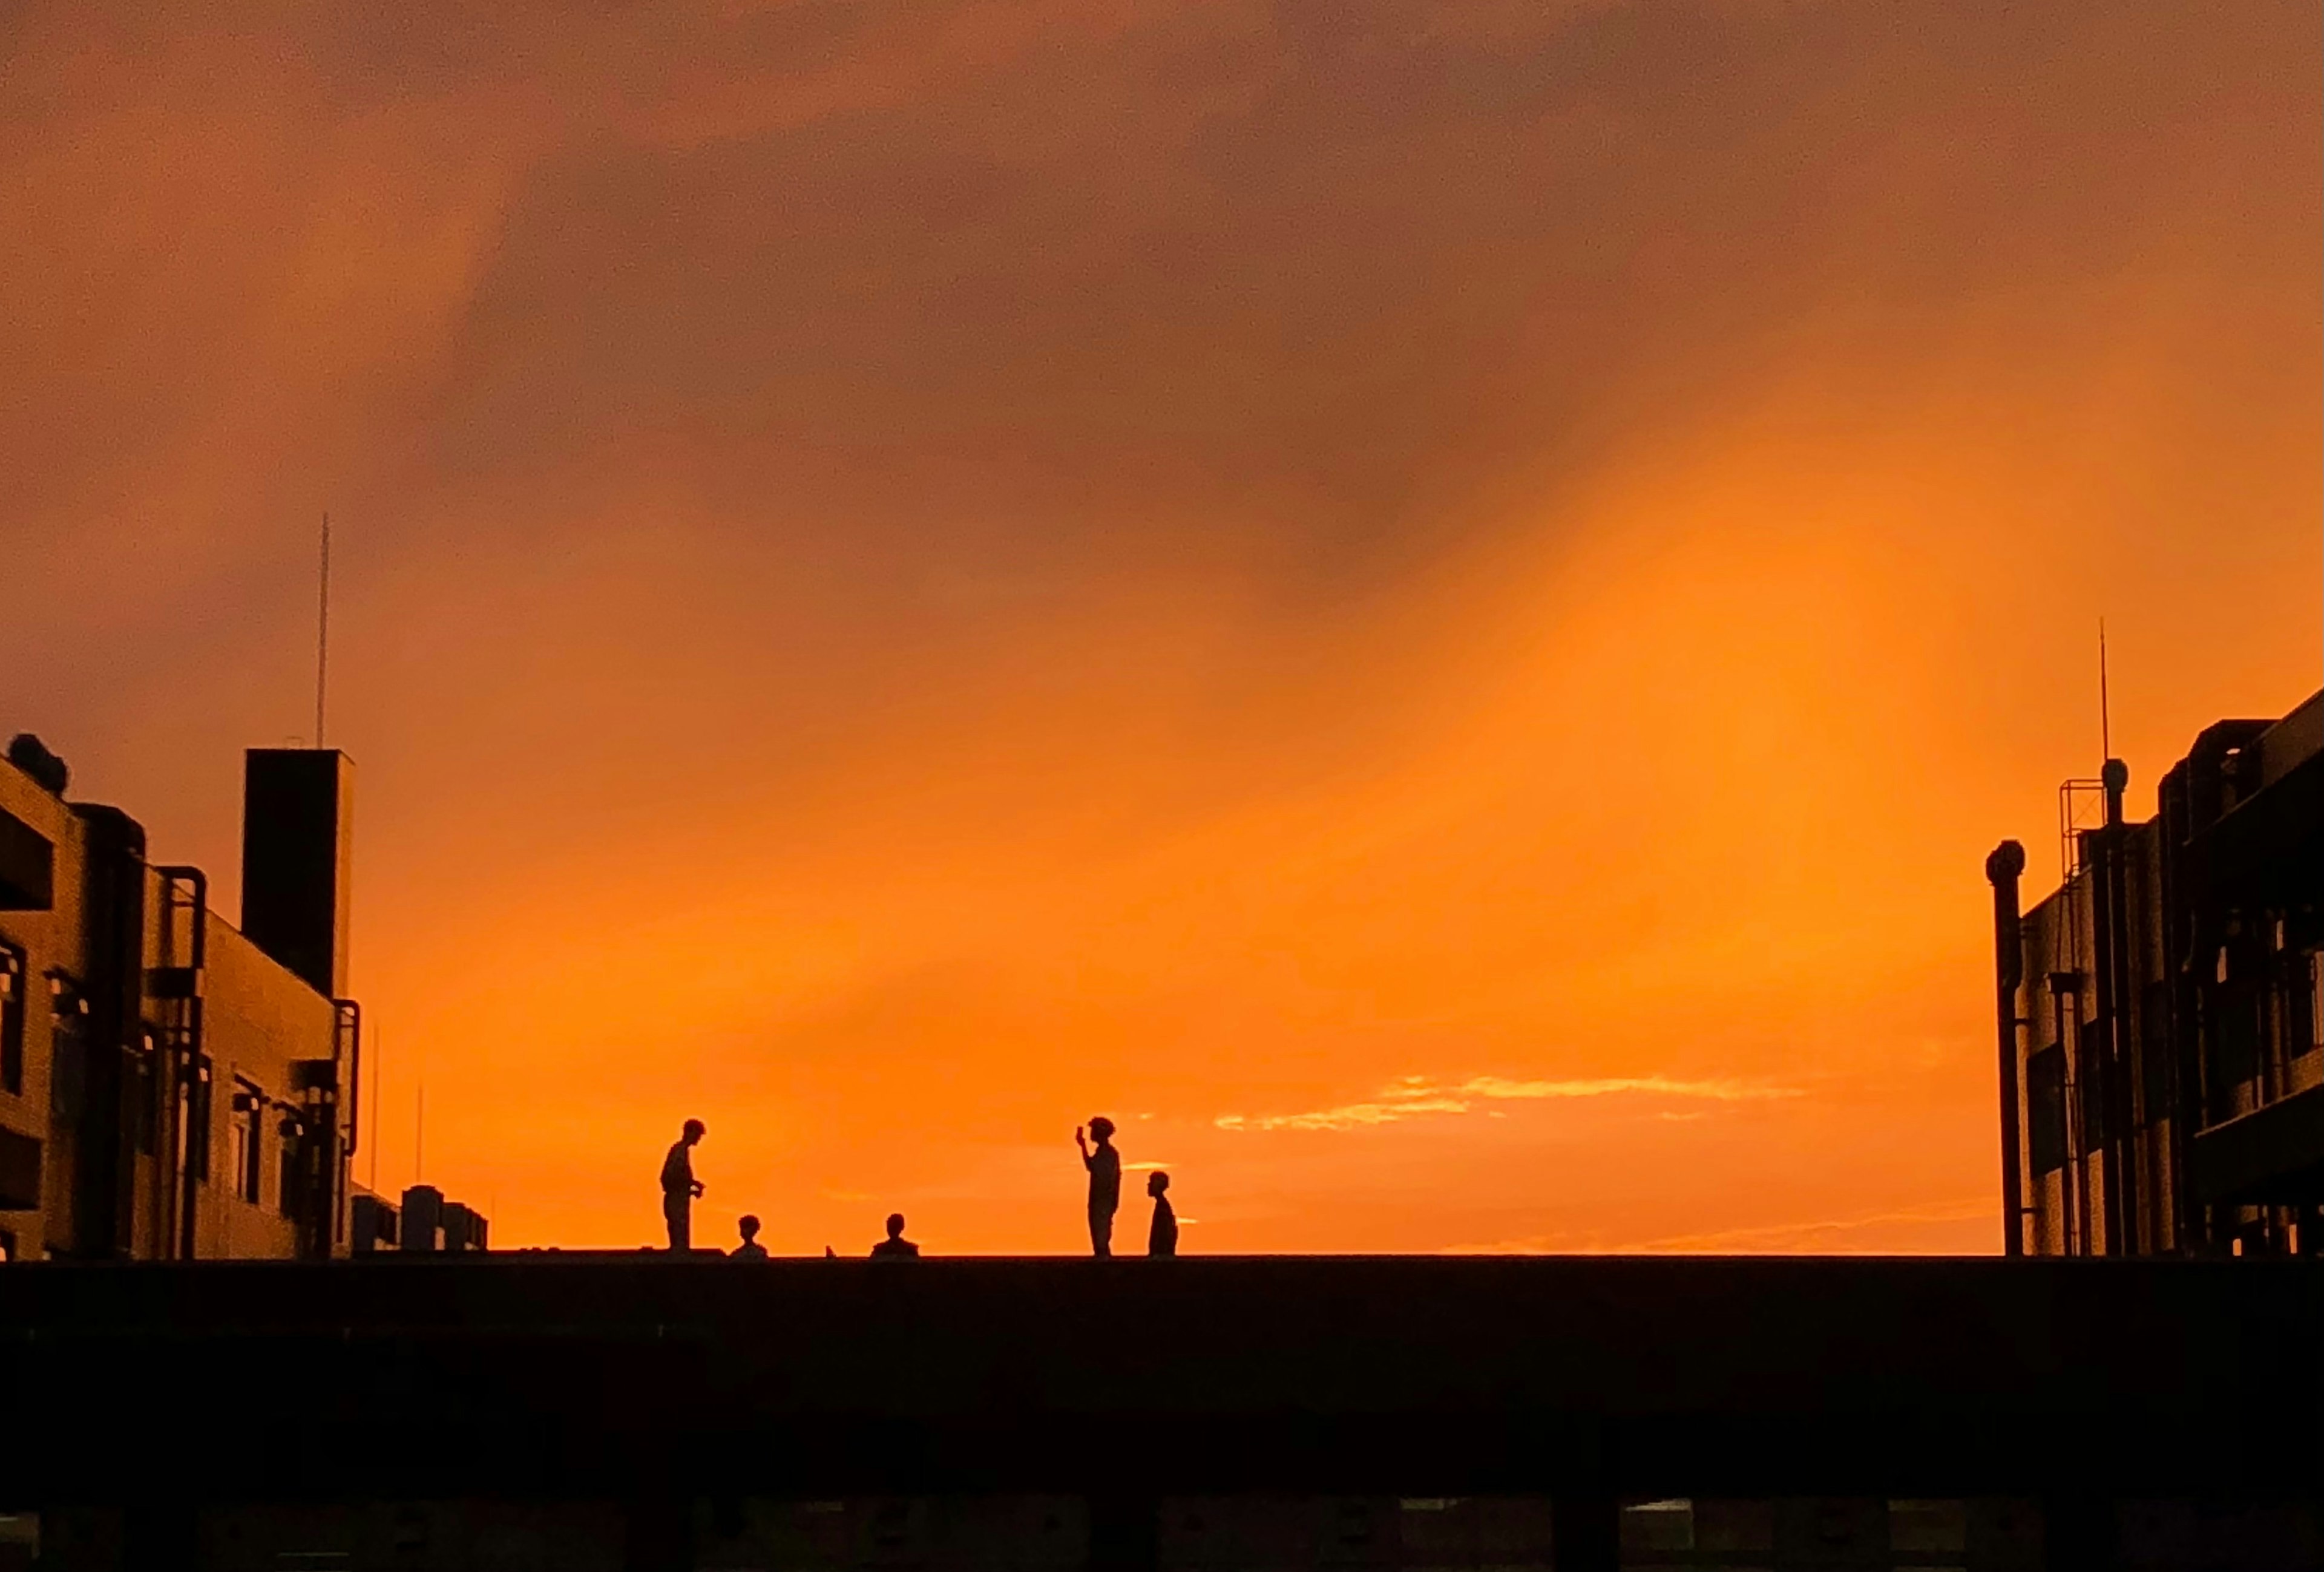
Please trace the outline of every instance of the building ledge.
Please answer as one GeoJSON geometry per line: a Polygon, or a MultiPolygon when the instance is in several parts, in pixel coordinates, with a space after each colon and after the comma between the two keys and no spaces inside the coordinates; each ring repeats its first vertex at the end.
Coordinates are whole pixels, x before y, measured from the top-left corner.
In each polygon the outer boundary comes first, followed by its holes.
{"type": "Polygon", "coordinates": [[[2190,1181],[2197,1201],[2207,1204],[2302,1204],[2324,1200],[2324,1084],[2294,1093],[2194,1135],[2190,1150],[2190,1181]]]}

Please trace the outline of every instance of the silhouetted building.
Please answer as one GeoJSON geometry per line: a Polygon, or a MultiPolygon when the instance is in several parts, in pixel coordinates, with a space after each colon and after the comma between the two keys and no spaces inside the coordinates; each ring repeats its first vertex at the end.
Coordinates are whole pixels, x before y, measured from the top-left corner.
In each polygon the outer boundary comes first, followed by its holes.
{"type": "Polygon", "coordinates": [[[2324,1254],[2324,693],[2279,720],[2225,720],[2205,730],[2160,784],[2154,817],[2132,823],[2124,812],[2127,771],[2112,760],[2098,782],[2070,781],[2061,789],[2061,886],[2020,916],[2017,887],[2026,859],[2015,842],[2005,842],[1987,861],[1995,893],[2006,1248],[2013,1255],[2324,1254]]]}
{"type": "Polygon", "coordinates": [[[489,1248],[487,1218],[461,1202],[448,1199],[433,1185],[416,1184],[404,1190],[400,1206],[389,1205],[383,1199],[359,1190],[352,1200],[349,1255],[368,1255],[392,1250],[411,1254],[458,1254],[482,1252],[489,1248]]]}
{"type": "Polygon", "coordinates": [[[211,911],[201,869],[149,864],[144,830],[120,809],[65,800],[66,768],[35,740],[21,737],[0,768],[0,1245],[11,1258],[323,1257],[346,1249],[348,1161],[355,1148],[359,1045],[358,1007],[337,995],[346,973],[350,765],[336,751],[253,750],[247,758],[245,925],[239,931],[211,911]]]}

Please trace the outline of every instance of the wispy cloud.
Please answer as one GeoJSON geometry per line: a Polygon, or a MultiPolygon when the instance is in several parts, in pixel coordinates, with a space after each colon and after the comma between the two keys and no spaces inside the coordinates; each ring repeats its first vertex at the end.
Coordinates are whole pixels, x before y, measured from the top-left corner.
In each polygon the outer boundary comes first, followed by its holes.
{"type": "Polygon", "coordinates": [[[1958,1247],[1941,1226],[1982,1220],[1994,1215],[1994,1201],[1990,1196],[1976,1195],[1839,1218],[1747,1227],[1626,1241],[1610,1241],[1599,1235],[1542,1235],[1449,1248],[1442,1253],[1531,1255],[1561,1254],[1835,1254],[1949,1251],[1958,1247]],[[1923,1236],[1912,1246],[1900,1246],[1899,1231],[1939,1229],[1937,1236],[1923,1236]]]}
{"type": "Polygon", "coordinates": [[[1591,1099],[1620,1096],[1716,1102],[1757,1101],[1801,1096],[1800,1089],[1729,1079],[1685,1080],[1658,1075],[1521,1080],[1485,1075],[1448,1086],[1417,1075],[1404,1077],[1384,1088],[1370,1099],[1324,1109],[1278,1115],[1220,1114],[1213,1122],[1220,1129],[1245,1131],[1302,1130],[1353,1130],[1430,1116],[1466,1114],[1491,1101],[1591,1099]]]}

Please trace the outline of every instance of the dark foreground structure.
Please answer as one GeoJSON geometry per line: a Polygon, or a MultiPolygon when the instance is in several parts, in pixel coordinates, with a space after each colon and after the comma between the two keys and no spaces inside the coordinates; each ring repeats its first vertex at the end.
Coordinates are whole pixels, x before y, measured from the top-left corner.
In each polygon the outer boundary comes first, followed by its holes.
{"type": "Polygon", "coordinates": [[[346,996],[353,768],[337,750],[251,749],[245,756],[241,926],[210,908],[208,875],[198,866],[149,862],[146,829],[117,807],[66,799],[69,770],[35,739],[20,735],[0,766],[0,1260],[323,1258],[346,1252],[346,1225],[360,1108],[360,1007],[346,996]]]}
{"type": "Polygon", "coordinates": [[[117,807],[67,799],[69,768],[30,734],[19,734],[0,763],[0,1261],[327,1258],[388,1248],[463,1251],[485,1247],[487,1219],[429,1186],[407,1191],[410,1225],[398,1229],[398,1206],[354,1181],[364,1079],[360,1005],[346,996],[352,900],[354,765],[337,749],[258,749],[245,752],[240,927],[210,907],[208,875],[198,866],[149,862],[146,829],[117,807]]]}
{"type": "Polygon", "coordinates": [[[2100,780],[2067,782],[2061,790],[2061,886],[2021,916],[2018,886],[2028,862],[2017,842],[2004,842],[1986,865],[1995,890],[2005,1251],[2044,1255],[2315,1255],[2324,1250],[2324,692],[2279,719],[2226,719],[2204,730],[2157,786],[2153,816],[2134,823],[2125,813],[2128,771],[2110,759],[2100,780]]]}
{"type": "Polygon", "coordinates": [[[2324,1463],[2324,1264],[2306,1260],[2034,1261],[1654,1258],[1372,1258],[741,1263],[541,1254],[297,1264],[23,1265],[0,1274],[0,1503],[49,1567],[2317,1567],[2324,1463]]]}

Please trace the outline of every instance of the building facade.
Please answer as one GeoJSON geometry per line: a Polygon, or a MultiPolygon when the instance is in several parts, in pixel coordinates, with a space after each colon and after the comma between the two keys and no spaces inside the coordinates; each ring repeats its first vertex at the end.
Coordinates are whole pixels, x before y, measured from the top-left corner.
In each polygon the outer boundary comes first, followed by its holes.
{"type": "Polygon", "coordinates": [[[2154,816],[2135,823],[2125,814],[2127,770],[2111,759],[2099,781],[2067,783],[2061,790],[2061,882],[2053,893],[2020,913],[2024,849],[2007,841],[1987,860],[1995,901],[2005,1246],[2009,1255],[2273,1255],[2324,1253],[2324,692],[2278,720],[2225,720],[2205,730],[2159,785],[2154,816]]]}
{"type": "Polygon", "coordinates": [[[149,862],[144,829],[118,808],[68,801],[66,768],[33,739],[18,737],[0,768],[0,1250],[9,1259],[321,1258],[345,1252],[359,1077],[359,1009],[346,995],[351,767],[336,750],[254,749],[246,756],[243,925],[232,926],[211,910],[202,869],[149,862]]]}

